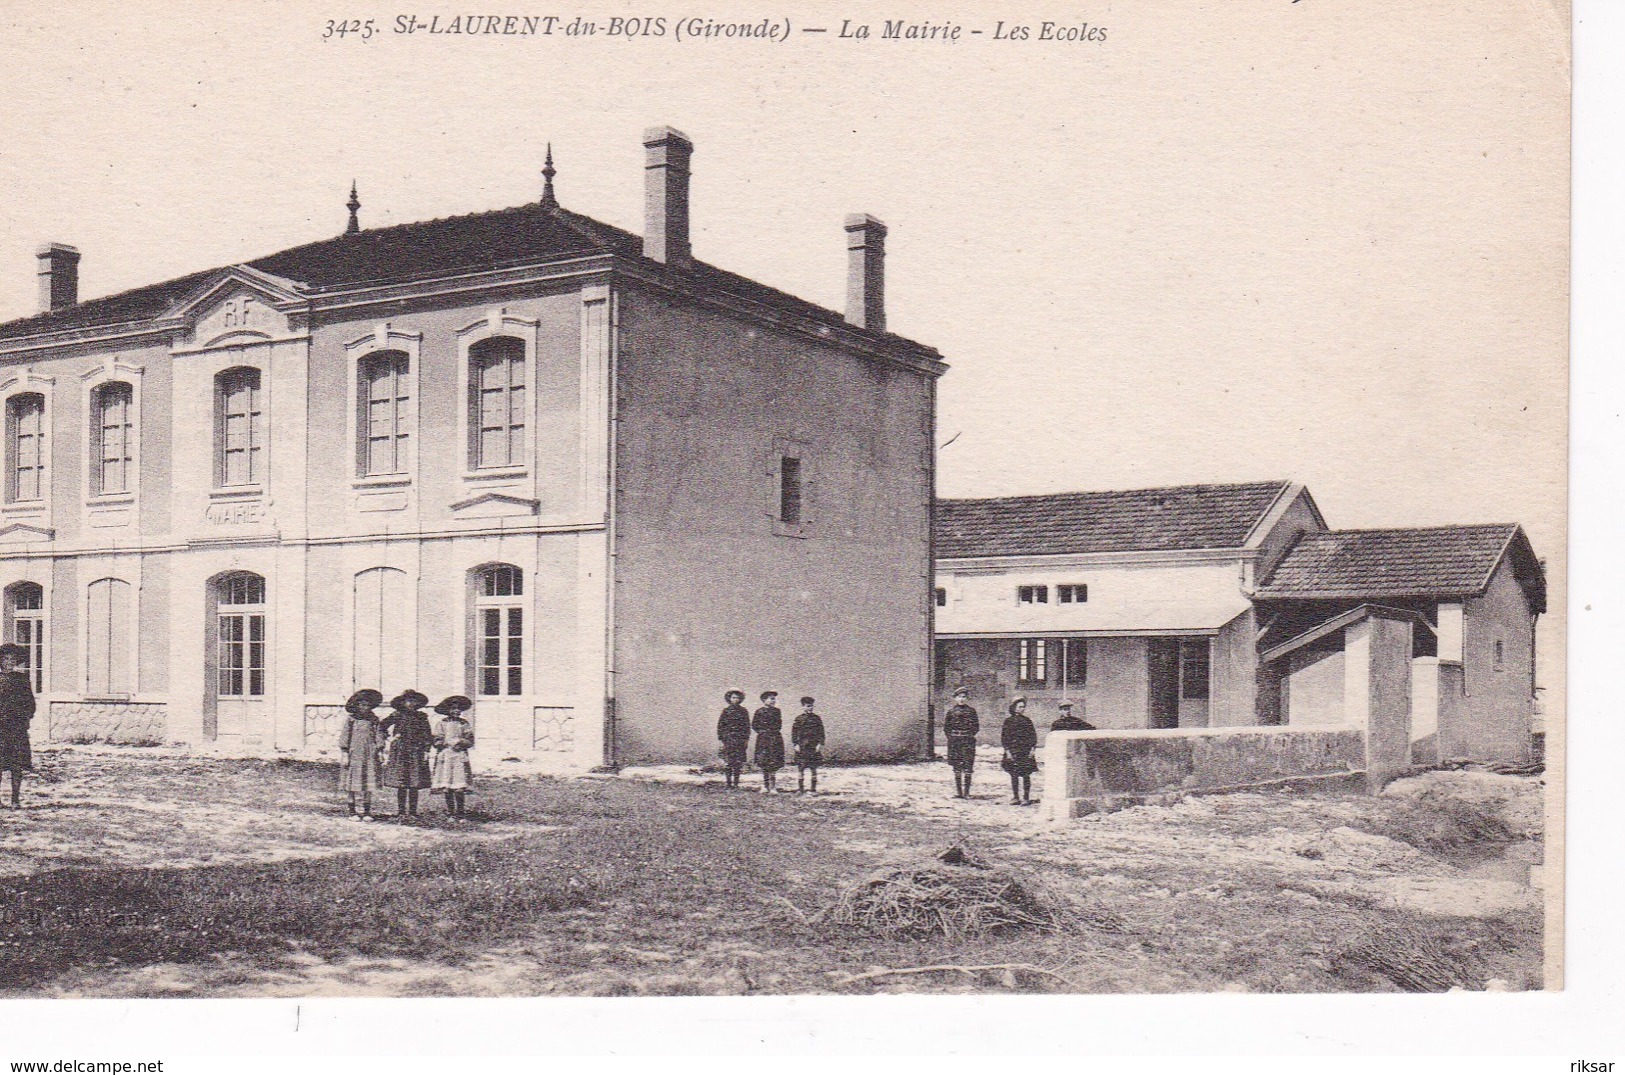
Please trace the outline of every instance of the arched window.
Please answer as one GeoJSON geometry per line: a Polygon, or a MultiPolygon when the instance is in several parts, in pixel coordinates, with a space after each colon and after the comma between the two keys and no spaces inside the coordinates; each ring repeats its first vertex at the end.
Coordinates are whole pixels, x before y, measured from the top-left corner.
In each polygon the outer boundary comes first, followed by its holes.
{"type": "Polygon", "coordinates": [[[248,572],[236,572],[217,579],[214,585],[216,604],[216,693],[219,698],[261,697],[265,694],[266,666],[266,590],[264,577],[248,572]]]}
{"type": "Polygon", "coordinates": [[[24,648],[28,656],[27,668],[34,691],[38,693],[43,691],[45,620],[43,589],[38,583],[22,581],[8,586],[4,593],[4,633],[7,640],[24,648]]]}
{"type": "Polygon", "coordinates": [[[521,465],[524,459],[526,395],[526,367],[524,342],[515,337],[495,336],[476,342],[470,349],[469,405],[470,467],[475,469],[521,465]]]}
{"type": "Polygon", "coordinates": [[[359,364],[357,393],[358,471],[362,476],[400,474],[408,470],[408,440],[410,432],[409,356],[402,351],[380,351],[367,355],[359,364]]]}
{"type": "Polygon", "coordinates": [[[472,605],[475,692],[482,696],[517,696],[523,693],[524,625],[523,599],[523,571],[511,565],[495,564],[476,569],[473,574],[472,605]]]}
{"type": "Polygon", "coordinates": [[[45,402],[43,395],[31,392],[13,396],[7,401],[6,414],[7,455],[9,461],[6,488],[6,499],[14,503],[44,500],[45,482],[44,426],[45,402]]]}
{"type": "Polygon", "coordinates": [[[216,479],[219,486],[226,487],[258,484],[264,481],[264,436],[262,425],[261,373],[257,368],[237,367],[222,372],[216,376],[216,479]]]}
{"type": "Polygon", "coordinates": [[[134,480],[133,470],[135,439],[132,385],[124,382],[114,381],[99,385],[92,394],[91,438],[92,442],[92,496],[132,492],[134,480]]]}
{"type": "Polygon", "coordinates": [[[131,692],[130,644],[132,624],[131,585],[122,579],[104,578],[91,583],[88,589],[86,693],[93,697],[128,696],[131,692]]]}

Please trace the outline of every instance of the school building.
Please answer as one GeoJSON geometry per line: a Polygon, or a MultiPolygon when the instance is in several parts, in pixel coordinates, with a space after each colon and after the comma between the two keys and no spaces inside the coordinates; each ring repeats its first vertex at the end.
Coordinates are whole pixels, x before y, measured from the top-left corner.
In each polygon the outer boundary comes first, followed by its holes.
{"type": "Polygon", "coordinates": [[[839,724],[832,751],[847,759],[917,756],[925,747],[930,687],[930,527],[935,379],[946,369],[936,351],[886,331],[883,291],[884,224],[860,214],[831,229],[830,256],[849,262],[847,309],[833,312],[695,259],[689,239],[690,140],[670,127],[646,132],[645,230],[641,237],[560,207],[549,153],[540,200],[513,208],[380,229],[361,228],[353,189],[348,231],[301,247],[103,298],[78,301],[78,250],[56,243],[39,250],[40,313],[1,325],[0,572],[5,637],[29,648],[41,703],[37,739],[178,743],[244,754],[304,752],[333,744],[344,698],[360,686],[470,694],[484,758],[556,756],[574,763],[710,759],[724,690],[812,693],[839,724]]]}
{"type": "Polygon", "coordinates": [[[1023,694],[1042,733],[1066,698],[1098,729],[1163,729],[1271,725],[1336,726],[1363,722],[1372,685],[1373,646],[1400,646],[1406,693],[1413,760],[1528,761],[1534,715],[1535,622],[1546,606],[1544,571],[1520,526],[1504,524],[1373,530],[1330,530],[1305,487],[1282,481],[939,502],[936,525],[936,639],[934,695],[937,712],[946,712],[954,687],[967,686],[993,743],[1009,700],[1023,694]]]}

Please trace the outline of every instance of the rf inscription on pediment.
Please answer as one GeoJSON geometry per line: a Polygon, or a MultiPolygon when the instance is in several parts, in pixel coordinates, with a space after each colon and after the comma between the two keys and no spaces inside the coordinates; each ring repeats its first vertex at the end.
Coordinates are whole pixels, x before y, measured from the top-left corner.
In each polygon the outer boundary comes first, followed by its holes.
{"type": "Polygon", "coordinates": [[[288,325],[286,317],[270,305],[265,297],[246,289],[239,289],[228,295],[195,322],[193,337],[199,344],[207,345],[218,342],[228,342],[234,338],[246,340],[277,338],[288,334],[288,325]]]}

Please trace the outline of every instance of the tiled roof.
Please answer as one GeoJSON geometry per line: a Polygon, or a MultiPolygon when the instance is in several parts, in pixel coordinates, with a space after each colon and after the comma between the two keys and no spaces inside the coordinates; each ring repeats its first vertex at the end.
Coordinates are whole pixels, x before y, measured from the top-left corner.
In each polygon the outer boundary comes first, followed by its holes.
{"type": "MultiPolygon", "coordinates": [[[[634,259],[663,278],[726,297],[740,298],[828,324],[847,325],[842,314],[699,261],[681,268],[641,259],[640,237],[565,209],[533,203],[518,207],[361,231],[311,243],[247,262],[250,267],[297,283],[303,291],[313,294],[352,287],[404,282],[464,272],[536,264],[598,254],[615,254],[634,259]]],[[[122,324],[158,317],[225,269],[219,268],[81,303],[66,309],[0,324],[0,340],[60,330],[122,324]]]]}
{"type": "Polygon", "coordinates": [[[985,499],[942,500],[937,503],[934,523],[935,555],[941,558],[985,557],[1082,553],[1241,548],[1254,528],[1290,486],[1283,481],[1221,485],[1196,485],[1124,491],[1084,492],[985,499]]]}
{"type": "Polygon", "coordinates": [[[1525,534],[1515,523],[1420,528],[1335,531],[1303,534],[1255,596],[1260,599],[1343,599],[1439,595],[1464,596],[1482,593],[1501,559],[1511,551],[1518,576],[1539,611],[1544,609],[1544,579],[1525,534]]]}

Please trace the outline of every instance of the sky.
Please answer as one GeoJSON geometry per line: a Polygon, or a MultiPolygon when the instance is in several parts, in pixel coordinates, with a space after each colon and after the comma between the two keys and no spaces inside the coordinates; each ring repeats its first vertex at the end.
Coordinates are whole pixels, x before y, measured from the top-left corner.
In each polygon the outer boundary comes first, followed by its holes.
{"type": "MultiPolygon", "coordinates": [[[[844,304],[844,214],[869,211],[888,223],[887,297],[890,328],[939,349],[951,368],[939,386],[940,494],[970,496],[1282,478],[1306,482],[1332,527],[1522,521],[1562,598],[1566,451],[1569,59],[1566,10],[1541,0],[1458,0],[1418,6],[1371,0],[1151,0],[1082,6],[1031,4],[1004,21],[1031,27],[1028,41],[994,41],[985,6],[890,5],[966,29],[957,43],[840,39],[842,20],[880,26],[858,6],[715,4],[713,19],[791,19],[788,42],[392,34],[397,12],[453,17],[455,9],[346,5],[383,32],[322,41],[333,5],[244,3],[186,16],[154,16],[155,6],[63,3],[44,13],[6,4],[0,25],[7,106],[0,117],[0,319],[34,312],[36,245],[61,240],[82,250],[81,295],[88,297],[250,258],[342,231],[350,180],[357,180],[367,227],[534,201],[545,144],[552,141],[565,206],[641,232],[642,129],[670,123],[694,138],[693,234],[696,256],[834,308],[844,304]],[[1042,21],[1105,28],[1104,42],[1035,41],[1042,21]]],[[[611,1],[594,8],[515,11],[599,19],[651,12],[611,1]]],[[[1542,649],[1562,652],[1548,616],[1542,649]]]]}

